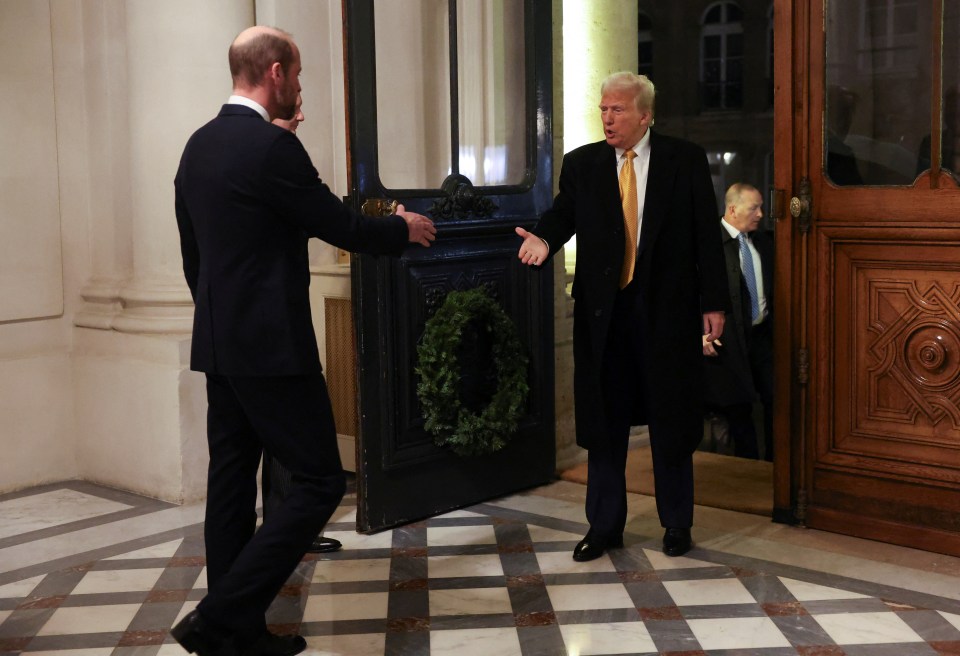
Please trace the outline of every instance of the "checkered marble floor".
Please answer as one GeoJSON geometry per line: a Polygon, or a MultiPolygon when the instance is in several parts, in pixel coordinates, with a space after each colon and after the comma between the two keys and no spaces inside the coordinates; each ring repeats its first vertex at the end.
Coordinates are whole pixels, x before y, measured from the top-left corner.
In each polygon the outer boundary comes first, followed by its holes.
{"type": "MultiPolygon", "coordinates": [[[[626,546],[589,563],[574,563],[569,554],[584,531],[581,507],[546,500],[541,513],[528,494],[479,505],[372,536],[353,532],[356,498],[349,494],[325,533],[344,542],[343,552],[304,559],[270,610],[268,621],[277,632],[298,631],[308,639],[309,654],[372,655],[523,655],[707,654],[903,656],[917,654],[960,654],[960,600],[698,547],[685,558],[669,559],[659,552],[659,534],[627,534],[626,546]]],[[[0,496],[0,653],[143,656],[184,654],[168,635],[168,629],[203,597],[206,585],[202,539],[202,505],[182,508],[87,484],[71,483],[0,496]]]]}

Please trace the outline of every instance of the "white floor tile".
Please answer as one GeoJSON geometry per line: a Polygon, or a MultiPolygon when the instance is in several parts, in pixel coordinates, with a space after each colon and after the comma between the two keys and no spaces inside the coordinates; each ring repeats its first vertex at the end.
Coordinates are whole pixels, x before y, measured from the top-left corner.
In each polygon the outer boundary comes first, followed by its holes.
{"type": "Polygon", "coordinates": [[[208,588],[207,569],[205,565],[198,575],[197,579],[194,584],[193,589],[196,590],[204,590],[208,588]]]}
{"type": "Polygon", "coordinates": [[[534,525],[528,525],[528,529],[533,543],[556,542],[565,542],[574,541],[578,542],[582,539],[583,535],[534,525]]]}
{"type": "Polygon", "coordinates": [[[739,604],[755,604],[756,600],[739,579],[702,579],[689,581],[664,581],[663,585],[678,606],[716,605],[739,604]]]}
{"type": "Polygon", "coordinates": [[[388,593],[384,592],[371,593],[340,594],[332,595],[313,595],[309,597],[305,606],[303,616],[303,622],[385,618],[387,614],[388,593]]]}
{"type": "Polygon", "coordinates": [[[144,592],[152,590],[163,571],[163,568],[148,568],[142,569],[88,571],[70,594],[89,594],[127,592],[144,592]]]}
{"type": "Polygon", "coordinates": [[[431,631],[430,636],[430,656],[436,656],[517,656],[521,655],[520,641],[515,628],[488,628],[484,629],[474,629],[431,631]]]}
{"type": "Polygon", "coordinates": [[[199,600],[193,601],[187,600],[189,601],[185,601],[178,614],[171,626],[175,625],[187,615],[195,609],[199,603],[199,600]]]}
{"type": "Polygon", "coordinates": [[[726,649],[737,650],[757,649],[781,647],[791,647],[790,643],[769,617],[750,617],[747,618],[697,619],[687,620],[687,624],[705,651],[726,649]]]}
{"type": "Polygon", "coordinates": [[[795,598],[799,601],[813,601],[868,598],[868,596],[836,588],[829,587],[784,577],[779,577],[780,580],[795,598]]]}
{"type": "MultiPolygon", "coordinates": [[[[32,656],[109,656],[113,653],[113,648],[79,648],[77,649],[43,651],[33,651],[27,652],[32,656]]],[[[183,655],[183,649],[177,646],[177,647],[183,655]]],[[[157,656],[163,656],[162,652],[157,656]]]]}
{"type": "Polygon", "coordinates": [[[361,534],[351,530],[352,531],[324,531],[323,535],[332,538],[339,540],[343,545],[343,549],[365,549],[392,548],[393,534],[390,530],[370,535],[361,534]]]}
{"type": "Polygon", "coordinates": [[[41,575],[18,581],[0,586],[0,598],[26,598],[47,575],[41,575]]]}
{"type": "Polygon", "coordinates": [[[478,525],[476,526],[434,527],[427,527],[427,546],[435,546],[485,545],[497,543],[493,525],[478,525]]]}
{"type": "Polygon", "coordinates": [[[657,648],[648,631],[642,622],[624,622],[620,623],[605,623],[566,625],[560,627],[567,653],[588,656],[598,654],[632,654],[657,652],[657,648]]]}
{"type": "Polygon", "coordinates": [[[69,489],[62,489],[11,499],[0,503],[0,538],[8,537],[119,511],[129,509],[131,506],[69,489]]]}
{"type": "Polygon", "coordinates": [[[0,610],[0,624],[1,624],[11,615],[13,611],[11,610],[0,610]]]}
{"type": "Polygon", "coordinates": [[[141,559],[148,558],[172,558],[183,541],[182,539],[171,541],[115,556],[105,560],[141,559]]]}
{"type": "Polygon", "coordinates": [[[462,555],[428,556],[428,573],[430,578],[473,577],[486,576],[500,576],[504,574],[499,555],[495,554],[481,554],[477,555],[462,555]]]}
{"type": "Polygon", "coordinates": [[[960,631],[960,615],[953,614],[941,611],[938,611],[946,620],[956,628],[960,631]]]}
{"type": "Polygon", "coordinates": [[[316,583],[321,582],[325,583],[351,581],[388,581],[390,576],[391,559],[380,559],[342,560],[316,561],[311,582],[316,583]]]}
{"type": "Polygon", "coordinates": [[[384,634],[353,634],[349,635],[337,635],[315,636],[306,637],[308,647],[302,654],[309,656],[369,656],[385,653],[385,644],[386,638],[384,634]]]}
{"type": "Polygon", "coordinates": [[[704,561],[686,557],[668,557],[660,551],[651,549],[643,549],[643,552],[650,562],[652,567],[658,570],[666,570],[709,567],[715,567],[716,564],[704,561]]]}
{"type": "Polygon", "coordinates": [[[922,638],[894,612],[876,612],[872,613],[845,613],[812,615],[814,618],[835,642],[840,645],[879,644],[923,642],[922,638]]]}
{"type": "Polygon", "coordinates": [[[429,591],[429,612],[431,617],[438,616],[512,613],[512,606],[507,588],[477,588],[475,589],[445,589],[429,591]]]}
{"type": "Polygon", "coordinates": [[[559,611],[597,609],[635,608],[635,605],[623,585],[619,583],[609,584],[555,585],[547,586],[547,591],[554,610],[559,611]]]}
{"type": "Polygon", "coordinates": [[[445,518],[469,518],[486,517],[485,515],[478,513],[470,511],[464,510],[457,510],[449,512],[438,516],[440,517],[445,518]]]}
{"type": "Polygon", "coordinates": [[[340,523],[345,522],[356,523],[356,507],[347,506],[345,507],[340,507],[334,512],[329,521],[329,523],[340,523]]]}
{"type": "Polygon", "coordinates": [[[37,634],[42,636],[49,635],[80,634],[125,631],[135,615],[140,608],[140,604],[120,604],[99,606],[58,608],[37,634]]]}
{"type": "Polygon", "coordinates": [[[605,572],[617,572],[616,568],[607,553],[594,560],[585,562],[574,561],[570,550],[560,552],[537,552],[536,556],[542,574],[592,573],[605,572]]]}

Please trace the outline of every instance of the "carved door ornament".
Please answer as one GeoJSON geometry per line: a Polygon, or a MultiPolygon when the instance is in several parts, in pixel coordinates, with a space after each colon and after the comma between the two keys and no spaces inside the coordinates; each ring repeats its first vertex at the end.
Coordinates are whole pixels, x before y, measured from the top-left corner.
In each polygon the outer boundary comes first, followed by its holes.
{"type": "Polygon", "coordinates": [[[441,185],[441,191],[445,196],[436,200],[428,211],[431,217],[439,221],[462,220],[470,218],[484,218],[489,217],[499,208],[493,201],[479,193],[468,178],[460,174],[450,174],[441,185]]]}

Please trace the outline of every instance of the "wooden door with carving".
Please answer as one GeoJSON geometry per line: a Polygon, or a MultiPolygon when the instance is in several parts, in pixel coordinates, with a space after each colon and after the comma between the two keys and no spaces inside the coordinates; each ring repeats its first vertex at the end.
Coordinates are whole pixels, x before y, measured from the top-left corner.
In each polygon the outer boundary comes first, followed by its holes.
{"type": "Polygon", "coordinates": [[[778,33],[790,37],[790,51],[781,43],[777,63],[786,68],[778,108],[779,183],[792,190],[791,215],[781,224],[777,273],[781,299],[790,299],[777,333],[779,362],[791,363],[777,390],[790,401],[777,423],[790,429],[789,459],[776,465],[792,484],[788,495],[778,483],[777,506],[791,505],[797,519],[810,526],[960,556],[960,172],[960,4],[949,0],[828,0],[822,2],[778,1],[778,33]]]}

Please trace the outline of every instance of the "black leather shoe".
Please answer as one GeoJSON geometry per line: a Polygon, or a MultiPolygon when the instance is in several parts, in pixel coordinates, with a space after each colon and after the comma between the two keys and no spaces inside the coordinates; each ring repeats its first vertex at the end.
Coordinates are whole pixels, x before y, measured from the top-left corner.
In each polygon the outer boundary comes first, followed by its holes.
{"type": "Polygon", "coordinates": [[[292,656],[303,651],[307,647],[305,639],[298,635],[279,635],[266,632],[248,647],[242,650],[242,656],[292,656]]]}
{"type": "Polygon", "coordinates": [[[332,538],[324,537],[321,535],[314,539],[307,551],[311,553],[328,553],[338,551],[342,549],[342,545],[340,541],[332,538]]]}
{"type": "Polygon", "coordinates": [[[692,547],[691,533],[689,528],[666,528],[663,540],[663,553],[671,557],[677,557],[686,554],[692,547]]]}
{"type": "Polygon", "coordinates": [[[577,544],[573,552],[573,560],[580,562],[584,562],[593,560],[602,556],[607,549],[622,547],[623,543],[622,534],[614,536],[606,537],[595,535],[591,531],[577,544]]]}
{"type": "Polygon", "coordinates": [[[235,648],[228,635],[216,629],[206,622],[197,610],[193,610],[171,629],[170,633],[174,638],[187,652],[194,653],[200,656],[239,656],[240,652],[235,648]]]}

